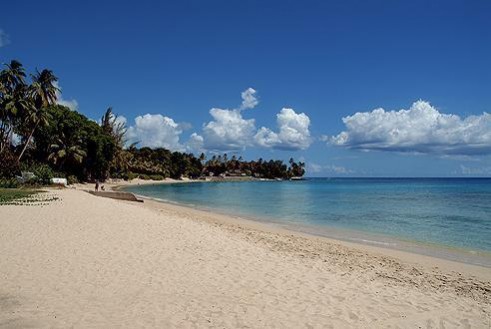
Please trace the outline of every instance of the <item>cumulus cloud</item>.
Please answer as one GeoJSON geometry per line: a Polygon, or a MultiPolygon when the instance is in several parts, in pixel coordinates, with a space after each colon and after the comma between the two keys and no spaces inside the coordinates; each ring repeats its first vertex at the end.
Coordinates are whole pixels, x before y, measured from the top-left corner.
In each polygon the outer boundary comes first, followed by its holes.
{"type": "Polygon", "coordinates": [[[56,92],[57,103],[60,105],[65,106],[69,108],[73,111],[77,111],[78,109],[78,103],[75,99],[69,100],[67,100],[63,99],[61,91],[62,91],[62,89],[59,85],[58,82],[54,82],[53,85],[58,89],[56,92]]]}
{"type": "Polygon", "coordinates": [[[246,147],[252,145],[253,137],[256,130],[254,119],[244,119],[240,110],[237,109],[233,110],[214,108],[210,110],[210,114],[214,119],[203,126],[203,131],[205,147],[210,150],[238,150],[246,147]]]}
{"type": "Polygon", "coordinates": [[[58,99],[57,103],[60,105],[61,105],[65,106],[69,108],[73,111],[77,111],[79,106],[77,101],[75,99],[69,100],[65,100],[61,98],[62,99],[58,99]]]}
{"type": "MultiPolygon", "coordinates": [[[[125,117],[121,115],[120,115],[116,117],[115,122],[115,126],[121,125],[125,126],[127,125],[127,121],[126,117],[125,117]]],[[[116,115],[112,114],[112,118],[113,117],[116,115]]]]}
{"type": "MultiPolygon", "coordinates": [[[[136,117],[133,125],[128,125],[128,120],[123,116],[117,116],[115,121],[116,125],[122,124],[127,127],[126,137],[126,147],[136,142],[139,147],[145,147],[156,148],[160,147],[168,149],[172,151],[202,152],[203,148],[203,137],[194,132],[186,143],[181,144],[180,139],[182,133],[186,130],[191,128],[190,124],[185,122],[181,123],[177,123],[171,118],[158,114],[144,114],[146,115],[136,117]]],[[[98,123],[100,124],[100,119],[98,123]]]]}
{"type": "Polygon", "coordinates": [[[256,96],[257,91],[252,88],[247,89],[241,93],[242,101],[241,105],[239,109],[242,110],[247,109],[251,109],[257,106],[259,102],[256,96]]]}
{"type": "Polygon", "coordinates": [[[180,136],[183,132],[180,125],[170,118],[159,114],[145,114],[145,115],[135,117],[135,124],[127,128],[127,138],[129,144],[137,142],[140,147],[146,147],[155,148],[162,147],[174,151],[182,151],[184,148],[179,141],[180,136]]]}
{"type": "Polygon", "coordinates": [[[188,142],[186,144],[186,148],[188,152],[195,153],[200,153],[204,152],[204,140],[202,136],[197,134],[198,133],[192,133],[189,138],[188,142]]]}
{"type": "Polygon", "coordinates": [[[259,102],[256,96],[257,91],[250,87],[241,93],[242,102],[239,108],[233,109],[212,108],[210,111],[213,120],[207,123],[203,127],[203,139],[204,147],[209,150],[218,150],[222,151],[231,150],[239,150],[252,145],[254,135],[256,131],[255,123],[255,119],[244,119],[242,115],[242,110],[251,109],[257,106],[259,102]]]}
{"type": "Polygon", "coordinates": [[[161,147],[175,151],[202,152],[205,150],[217,150],[221,151],[242,149],[247,146],[252,145],[253,137],[256,131],[254,119],[245,119],[241,116],[243,110],[254,108],[258,104],[257,93],[253,88],[249,88],[241,93],[242,99],[241,105],[235,109],[228,109],[212,108],[210,111],[213,120],[205,124],[204,123],[202,135],[195,133],[191,134],[187,142],[181,144],[180,137],[184,130],[192,128],[189,123],[177,123],[171,118],[158,114],[147,114],[136,117],[134,125],[129,126],[127,130],[128,145],[137,142],[139,146],[152,148],[161,147]]]}
{"type": "MultiPolygon", "coordinates": [[[[254,119],[244,119],[243,114],[244,110],[255,108],[259,103],[257,96],[256,98],[257,91],[252,88],[249,88],[241,93],[242,103],[238,108],[232,109],[211,108],[210,113],[213,120],[203,125],[203,133],[199,137],[204,149],[214,151],[230,151],[241,150],[251,146],[289,150],[296,150],[305,149],[309,147],[312,141],[309,130],[310,120],[308,116],[304,113],[297,114],[293,109],[287,108],[283,108],[277,115],[277,120],[278,132],[262,126],[259,130],[256,127],[254,119]]],[[[192,143],[198,142],[193,140],[192,143]]]]}
{"type": "Polygon", "coordinates": [[[1,29],[0,30],[0,47],[2,47],[8,45],[10,42],[9,36],[1,29]]]}
{"type": "Polygon", "coordinates": [[[441,113],[427,102],[421,100],[416,102],[407,110],[389,111],[379,108],[369,112],[360,112],[342,119],[347,129],[336,136],[324,137],[324,140],[331,144],[354,149],[422,153],[445,155],[478,155],[491,154],[491,116],[488,112],[481,115],[474,115],[462,118],[457,115],[441,113]]]}
{"type": "Polygon", "coordinates": [[[270,148],[290,150],[303,150],[309,147],[312,142],[309,129],[310,123],[309,117],[304,113],[297,114],[292,108],[283,108],[277,115],[277,124],[279,128],[279,132],[275,132],[268,128],[264,127],[260,128],[254,137],[256,143],[260,146],[270,148]]]}

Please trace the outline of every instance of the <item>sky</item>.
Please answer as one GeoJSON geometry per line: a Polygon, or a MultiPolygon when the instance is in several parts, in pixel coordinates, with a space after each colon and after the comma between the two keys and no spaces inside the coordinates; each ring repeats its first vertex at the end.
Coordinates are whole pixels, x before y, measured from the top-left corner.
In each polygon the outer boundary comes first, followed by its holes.
{"type": "Polygon", "coordinates": [[[139,146],[162,147],[189,152],[241,154],[245,159],[270,158],[287,160],[291,157],[306,162],[307,176],[399,176],[404,177],[491,176],[491,18],[491,2],[487,0],[450,1],[308,1],[145,1],[94,1],[72,2],[60,1],[17,1],[9,3],[8,15],[0,15],[0,63],[18,59],[31,71],[46,68],[53,70],[62,91],[59,102],[97,121],[110,105],[127,125],[129,142],[139,142],[139,146]]]}

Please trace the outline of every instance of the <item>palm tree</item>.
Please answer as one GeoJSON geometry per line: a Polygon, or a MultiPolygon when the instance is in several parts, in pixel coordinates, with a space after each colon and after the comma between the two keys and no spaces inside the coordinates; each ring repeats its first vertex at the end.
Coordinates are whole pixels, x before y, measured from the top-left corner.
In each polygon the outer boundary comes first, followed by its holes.
{"type": "Polygon", "coordinates": [[[111,162],[110,168],[110,172],[119,173],[127,171],[129,164],[129,157],[125,153],[123,149],[126,142],[125,136],[127,131],[125,121],[118,120],[118,116],[113,113],[112,107],[109,107],[101,118],[101,126],[105,134],[111,137],[116,147],[114,152],[114,156],[111,162]]]}
{"type": "Polygon", "coordinates": [[[33,106],[26,117],[26,122],[32,125],[32,129],[17,160],[19,163],[34,133],[38,125],[48,125],[48,115],[45,109],[56,103],[57,98],[56,93],[59,89],[55,86],[55,82],[58,80],[51,70],[44,69],[43,71],[39,72],[32,76],[32,83],[28,89],[28,94],[33,103],[33,106]]]}
{"type": "Polygon", "coordinates": [[[13,59],[9,64],[3,64],[7,67],[0,72],[0,154],[4,151],[5,147],[11,144],[11,140],[14,127],[19,118],[19,113],[23,112],[22,110],[29,107],[29,103],[26,97],[25,71],[21,63],[13,59]]]}
{"type": "Polygon", "coordinates": [[[54,85],[58,80],[51,70],[44,69],[42,72],[37,71],[35,75],[31,75],[33,81],[30,87],[29,94],[34,101],[36,109],[45,108],[56,103],[57,98],[56,93],[61,90],[54,85]]]}
{"type": "Polygon", "coordinates": [[[122,121],[118,120],[118,116],[113,113],[112,107],[109,107],[104,114],[101,119],[101,126],[106,134],[111,136],[114,140],[116,144],[121,148],[123,148],[125,141],[124,137],[126,133],[127,129],[125,123],[122,121]]]}
{"type": "Polygon", "coordinates": [[[25,76],[26,78],[25,70],[20,62],[16,61],[17,60],[13,60],[8,64],[3,64],[8,68],[0,72],[0,92],[5,93],[12,93],[16,87],[20,85],[25,84],[25,76]]]}
{"type": "Polygon", "coordinates": [[[51,161],[60,168],[67,162],[72,163],[79,165],[87,155],[82,146],[82,142],[80,139],[74,142],[67,141],[63,132],[59,138],[57,138],[57,143],[50,145],[50,153],[47,159],[51,161]]]}

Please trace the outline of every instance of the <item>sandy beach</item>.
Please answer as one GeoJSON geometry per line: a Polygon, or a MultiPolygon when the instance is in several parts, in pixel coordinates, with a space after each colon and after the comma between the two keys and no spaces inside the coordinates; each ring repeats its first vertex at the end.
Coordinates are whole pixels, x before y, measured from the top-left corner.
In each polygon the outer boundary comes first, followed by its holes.
{"type": "Polygon", "coordinates": [[[489,328],[491,324],[491,269],[457,263],[429,257],[292,233],[222,215],[147,200],[142,204],[96,197],[79,189],[49,190],[59,199],[42,206],[0,206],[0,328],[136,328],[140,327],[181,328],[221,327],[227,328],[489,328]]]}

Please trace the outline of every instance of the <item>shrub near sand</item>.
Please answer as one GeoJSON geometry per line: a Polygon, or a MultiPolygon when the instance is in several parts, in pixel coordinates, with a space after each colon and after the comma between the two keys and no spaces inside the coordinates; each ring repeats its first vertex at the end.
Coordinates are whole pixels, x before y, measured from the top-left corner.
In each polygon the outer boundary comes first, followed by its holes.
{"type": "Polygon", "coordinates": [[[35,205],[47,205],[49,202],[58,200],[59,198],[52,194],[45,191],[29,189],[5,189],[1,188],[0,191],[0,205],[24,205],[28,206],[35,205]]]}

